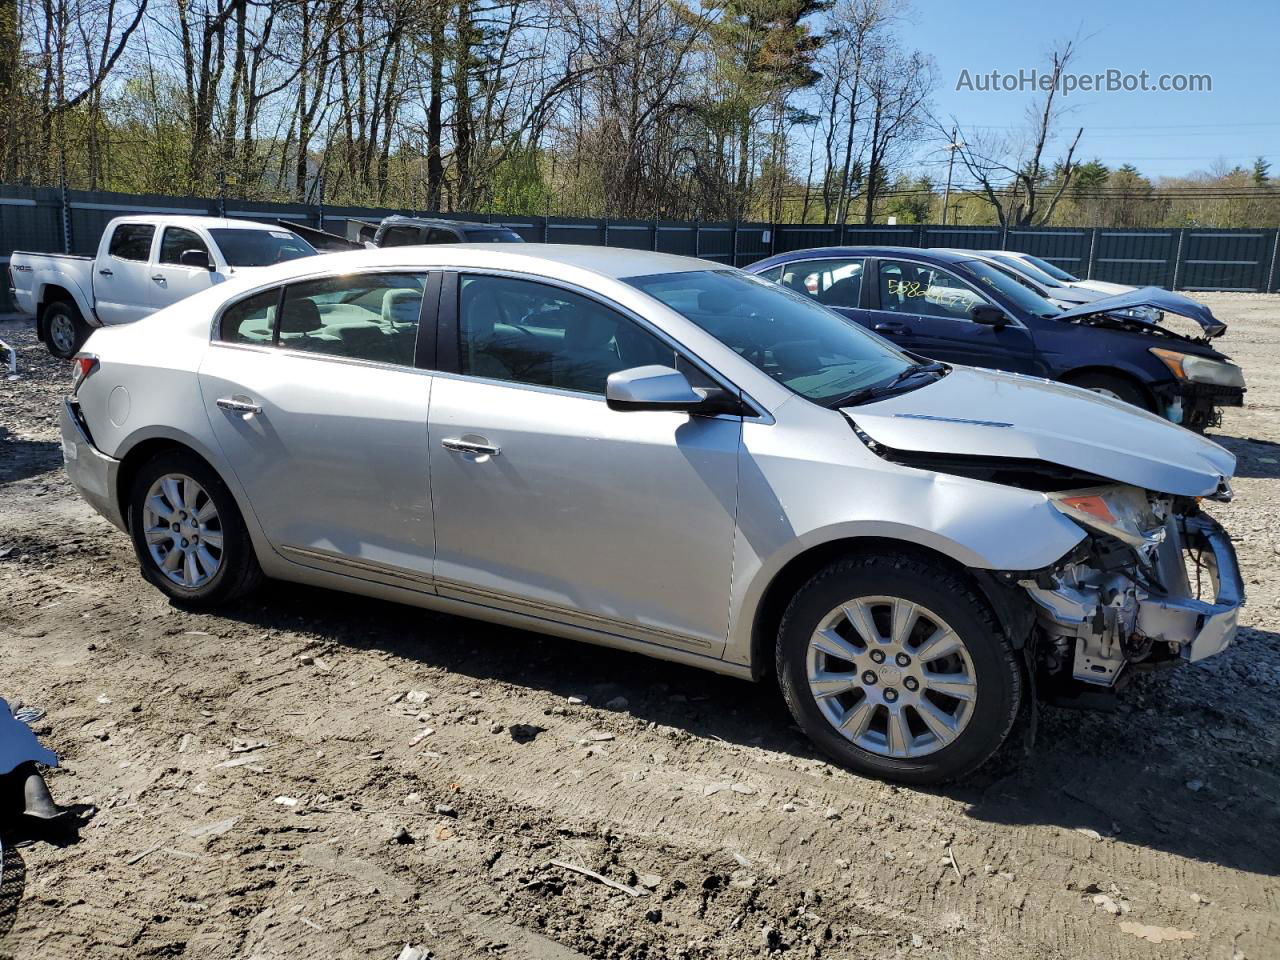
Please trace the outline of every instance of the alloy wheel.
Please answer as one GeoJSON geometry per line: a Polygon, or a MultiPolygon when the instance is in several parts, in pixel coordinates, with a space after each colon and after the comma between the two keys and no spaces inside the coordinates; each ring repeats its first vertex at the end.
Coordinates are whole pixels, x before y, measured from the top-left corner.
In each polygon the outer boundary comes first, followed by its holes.
{"type": "Polygon", "coordinates": [[[972,718],[978,692],[975,667],[962,638],[941,617],[924,607],[899,597],[869,596],[849,600],[827,613],[811,636],[806,654],[807,681],[820,711],[837,732],[858,747],[883,757],[919,759],[947,747],[959,737],[972,718]]]}
{"type": "Polygon", "coordinates": [[[144,536],[150,557],[162,573],[176,585],[189,589],[201,588],[216,575],[224,560],[224,542],[223,531],[216,506],[206,490],[195,480],[184,474],[166,474],[157,479],[149,489],[142,511],[144,536]]]}
{"type": "Polygon", "coordinates": [[[59,311],[51,315],[48,322],[48,335],[55,348],[61,355],[69,357],[74,350],[76,343],[76,332],[74,323],[71,317],[65,312],[59,311]]]}

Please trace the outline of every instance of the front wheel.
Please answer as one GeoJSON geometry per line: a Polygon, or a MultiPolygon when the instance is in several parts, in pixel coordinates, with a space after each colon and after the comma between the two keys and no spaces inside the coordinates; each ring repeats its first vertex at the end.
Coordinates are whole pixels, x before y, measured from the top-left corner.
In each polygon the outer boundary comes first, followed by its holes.
{"type": "Polygon", "coordinates": [[[45,306],[43,320],[45,339],[48,348],[53,355],[62,359],[71,359],[80,348],[92,331],[83,319],[77,305],[66,301],[56,301],[45,306]]]}
{"type": "Polygon", "coordinates": [[[781,689],[794,718],[816,745],[839,763],[859,773],[919,785],[936,784],[961,777],[984,763],[1004,741],[1016,718],[1021,698],[1022,674],[1012,648],[986,602],[962,576],[930,561],[911,557],[848,557],[820,571],[795,595],[784,616],[778,637],[777,664],[781,689]]]}
{"type": "Polygon", "coordinates": [[[200,458],[185,450],[163,451],[144,464],[133,479],[129,503],[129,528],[143,576],[175,601],[193,607],[213,607],[245,595],[257,586],[262,575],[244,520],[230,492],[216,472],[200,458]]]}
{"type": "Polygon", "coordinates": [[[1112,399],[1116,399],[1150,412],[1152,411],[1152,405],[1144,392],[1133,382],[1123,377],[1099,372],[1090,372],[1072,378],[1066,381],[1073,385],[1112,399]]]}

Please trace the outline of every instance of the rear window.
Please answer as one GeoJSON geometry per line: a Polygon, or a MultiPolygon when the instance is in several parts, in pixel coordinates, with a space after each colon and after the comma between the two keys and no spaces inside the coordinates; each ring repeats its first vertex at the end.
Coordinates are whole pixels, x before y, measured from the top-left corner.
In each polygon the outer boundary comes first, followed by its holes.
{"type": "Polygon", "coordinates": [[[262,230],[235,228],[216,228],[209,231],[229,266],[250,267],[267,266],[317,254],[316,250],[298,235],[286,230],[262,230]]]}

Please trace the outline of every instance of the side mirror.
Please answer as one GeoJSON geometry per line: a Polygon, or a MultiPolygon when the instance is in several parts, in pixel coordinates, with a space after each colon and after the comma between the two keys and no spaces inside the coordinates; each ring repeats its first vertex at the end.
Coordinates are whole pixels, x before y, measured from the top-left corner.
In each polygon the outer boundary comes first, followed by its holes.
{"type": "Polygon", "coordinates": [[[994,305],[986,303],[975,303],[968,309],[969,317],[973,322],[994,327],[999,329],[1008,325],[1009,319],[1003,310],[994,305]]]}
{"type": "Polygon", "coordinates": [[[206,251],[197,249],[189,249],[184,251],[180,254],[179,263],[184,266],[200,268],[213,271],[214,267],[210,262],[208,253],[206,251]]]}
{"type": "Polygon", "coordinates": [[[661,410],[674,411],[679,410],[690,411],[704,403],[704,397],[693,389],[684,375],[674,368],[660,365],[648,365],[615,372],[608,376],[606,387],[606,399],[608,408],[619,411],[661,410]]]}

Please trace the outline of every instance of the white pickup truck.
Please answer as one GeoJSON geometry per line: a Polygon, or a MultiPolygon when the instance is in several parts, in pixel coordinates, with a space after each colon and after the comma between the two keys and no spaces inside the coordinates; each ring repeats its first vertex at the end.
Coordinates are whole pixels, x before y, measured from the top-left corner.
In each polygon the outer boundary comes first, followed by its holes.
{"type": "Polygon", "coordinates": [[[71,358],[95,327],[132,322],[231,277],[288,260],[318,253],[311,245],[290,230],[251,221],[197,216],[135,215],[113,219],[104,231],[96,257],[14,251],[9,264],[11,296],[20,312],[36,315],[38,335],[56,357],[71,358]]]}

